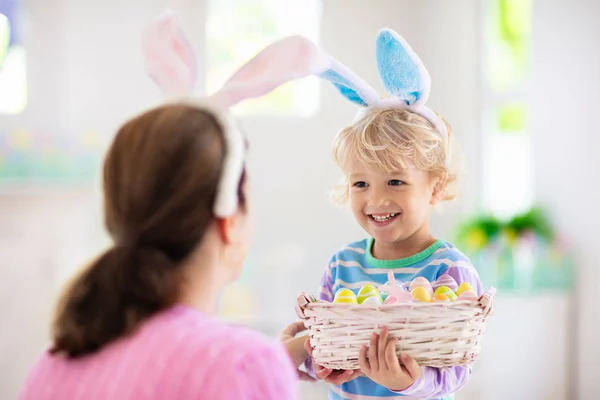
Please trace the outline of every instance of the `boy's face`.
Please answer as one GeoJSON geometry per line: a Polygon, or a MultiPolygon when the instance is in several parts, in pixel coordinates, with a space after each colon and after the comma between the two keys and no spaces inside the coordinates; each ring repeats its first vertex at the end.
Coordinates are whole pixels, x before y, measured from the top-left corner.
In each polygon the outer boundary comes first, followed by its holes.
{"type": "Polygon", "coordinates": [[[352,211],[357,221],[376,241],[382,244],[391,244],[398,243],[410,238],[428,224],[431,210],[436,201],[435,192],[436,181],[429,172],[411,168],[392,173],[375,170],[359,164],[355,163],[348,172],[349,190],[349,200],[352,211]]]}

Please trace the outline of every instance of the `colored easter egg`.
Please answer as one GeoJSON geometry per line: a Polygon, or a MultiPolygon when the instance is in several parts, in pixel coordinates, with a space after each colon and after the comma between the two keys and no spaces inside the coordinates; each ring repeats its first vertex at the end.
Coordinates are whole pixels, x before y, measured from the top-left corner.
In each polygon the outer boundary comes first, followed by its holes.
{"type": "Polygon", "coordinates": [[[422,302],[428,303],[432,301],[432,296],[429,290],[425,287],[421,286],[416,286],[411,292],[412,297],[416,300],[422,302]]]}
{"type": "Polygon", "coordinates": [[[450,302],[450,298],[445,294],[441,293],[435,293],[433,297],[433,302],[450,302]]]}
{"type": "Polygon", "coordinates": [[[440,287],[440,286],[444,286],[448,287],[454,291],[456,291],[458,287],[457,283],[453,277],[449,275],[441,275],[435,282],[433,286],[434,290],[440,287]]]}
{"type": "Polygon", "coordinates": [[[424,287],[430,294],[431,295],[433,294],[433,290],[431,284],[426,278],[422,277],[416,277],[411,283],[409,287],[409,291],[412,292],[415,288],[420,287],[424,287]]]}
{"type": "Polygon", "coordinates": [[[334,298],[334,303],[344,303],[357,304],[357,299],[354,293],[349,289],[347,289],[343,288],[338,290],[334,298]]]}
{"type": "Polygon", "coordinates": [[[359,304],[371,306],[377,306],[382,304],[383,302],[382,298],[378,295],[373,295],[369,297],[368,297],[361,302],[359,302],[359,304]]]}
{"type": "Polygon", "coordinates": [[[367,284],[362,287],[358,293],[357,298],[358,303],[361,304],[367,299],[371,297],[381,297],[378,289],[374,286],[370,284],[367,284]]]}
{"type": "Polygon", "coordinates": [[[447,286],[440,286],[435,290],[434,294],[443,294],[448,297],[449,301],[454,301],[458,298],[456,294],[452,289],[447,286]]]}
{"type": "Polygon", "coordinates": [[[469,291],[475,293],[475,291],[473,287],[468,282],[464,282],[460,284],[456,291],[456,294],[459,296],[463,293],[467,291],[469,291]]]}
{"type": "Polygon", "coordinates": [[[477,301],[478,299],[478,297],[474,291],[464,291],[458,296],[458,300],[477,301]]]}

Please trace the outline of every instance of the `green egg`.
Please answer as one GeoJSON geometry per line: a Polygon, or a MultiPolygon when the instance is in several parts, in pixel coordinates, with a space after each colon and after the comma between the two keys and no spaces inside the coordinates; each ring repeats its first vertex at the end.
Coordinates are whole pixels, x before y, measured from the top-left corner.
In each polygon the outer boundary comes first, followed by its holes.
{"type": "Polygon", "coordinates": [[[450,301],[454,301],[457,299],[457,295],[452,289],[447,286],[440,286],[435,290],[434,294],[442,294],[446,295],[449,299],[450,301]]]}
{"type": "Polygon", "coordinates": [[[379,290],[374,286],[370,284],[367,284],[362,287],[358,293],[357,298],[358,303],[361,304],[368,298],[373,296],[377,296],[381,297],[379,290]]]}

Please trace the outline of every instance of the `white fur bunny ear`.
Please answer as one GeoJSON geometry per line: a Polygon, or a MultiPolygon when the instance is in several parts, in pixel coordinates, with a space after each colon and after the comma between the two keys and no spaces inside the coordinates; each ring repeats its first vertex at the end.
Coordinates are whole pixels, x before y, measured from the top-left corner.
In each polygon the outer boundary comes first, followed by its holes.
{"type": "MultiPolygon", "coordinates": [[[[318,75],[332,66],[332,59],[324,53],[311,41],[301,36],[291,36],[269,45],[235,72],[219,91],[204,99],[191,99],[190,103],[214,115],[222,129],[226,147],[225,157],[213,211],[217,217],[225,218],[234,214],[238,206],[238,188],[244,166],[245,150],[244,139],[227,111],[228,108],[246,99],[258,97],[267,94],[286,82],[311,75],[318,75]]],[[[189,97],[192,93],[196,77],[196,65],[194,53],[179,24],[179,19],[171,12],[166,12],[153,21],[144,33],[143,46],[147,68],[150,75],[168,97],[189,97]]]]}
{"type": "MultiPolygon", "coordinates": [[[[300,36],[291,36],[271,44],[265,48],[249,61],[237,70],[227,81],[220,90],[209,96],[206,104],[224,110],[237,104],[246,99],[254,98],[267,94],[281,85],[292,80],[319,73],[329,67],[331,60],[312,41],[300,36]]],[[[228,152],[224,165],[219,188],[215,205],[215,214],[222,217],[230,215],[236,210],[238,201],[237,188],[244,164],[244,144],[242,138],[228,114],[224,113],[214,113],[218,117],[223,130],[228,152]]]]}
{"type": "Polygon", "coordinates": [[[312,42],[303,36],[290,36],[269,45],[236,71],[220,89],[209,97],[212,102],[224,108],[230,107],[246,99],[255,98],[266,94],[285,83],[300,78],[319,73],[327,69],[331,64],[331,59],[312,42]]]}
{"type": "Polygon", "coordinates": [[[189,42],[181,29],[180,20],[177,15],[170,11],[166,11],[158,17],[148,26],[143,35],[142,45],[147,71],[150,76],[161,89],[166,97],[177,97],[191,94],[196,81],[197,69],[195,54],[189,42]]]}

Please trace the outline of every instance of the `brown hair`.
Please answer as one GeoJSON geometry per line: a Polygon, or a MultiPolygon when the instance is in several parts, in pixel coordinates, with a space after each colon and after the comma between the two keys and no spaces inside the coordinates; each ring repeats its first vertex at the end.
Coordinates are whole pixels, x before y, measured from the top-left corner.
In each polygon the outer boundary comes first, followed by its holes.
{"type": "MultiPolygon", "coordinates": [[[[114,246],[103,254],[77,277],[64,293],[59,304],[53,328],[53,352],[76,357],[94,352],[110,342],[130,333],[146,319],[175,302],[179,293],[181,263],[197,247],[207,229],[214,220],[213,207],[225,152],[225,144],[221,128],[212,114],[192,105],[175,104],[158,107],[132,119],[119,129],[106,157],[103,176],[105,221],[106,227],[114,242],[114,246]]],[[[238,191],[240,202],[243,207],[242,177],[238,191]]]]}

